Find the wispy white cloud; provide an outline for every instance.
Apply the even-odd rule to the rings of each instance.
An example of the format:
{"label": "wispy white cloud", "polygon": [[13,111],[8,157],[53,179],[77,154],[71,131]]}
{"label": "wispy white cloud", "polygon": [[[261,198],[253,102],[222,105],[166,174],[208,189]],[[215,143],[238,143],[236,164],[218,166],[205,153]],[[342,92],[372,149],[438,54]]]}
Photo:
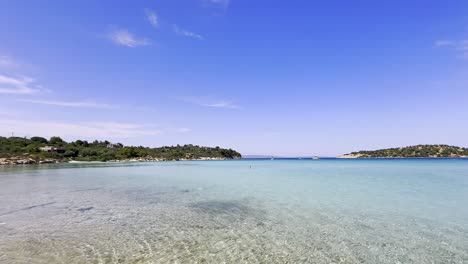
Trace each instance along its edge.
{"label": "wispy white cloud", "polygon": [[149,9],[145,9],[146,18],[151,25],[152,26],[155,28],[157,28],[159,25],[159,20],[157,14],[153,11]]}
{"label": "wispy white cloud", "polygon": [[459,57],[468,59],[468,40],[460,40],[456,41],[452,40],[439,40],[435,42],[434,45],[438,47],[448,47],[455,50],[457,52],[458,56]]}
{"label": "wispy white cloud", "polygon": [[213,6],[220,7],[225,9],[228,8],[229,4],[230,4],[230,0],[204,0],[204,3]]}
{"label": "wispy white cloud", "polygon": [[126,29],[119,29],[112,31],[109,35],[109,39],[115,43],[119,45],[120,45],[132,48],[140,46],[145,46],[150,44],[149,40],[142,38],[138,38],[136,37]]}
{"label": "wispy white cloud", "polygon": [[18,65],[18,63],[10,57],[5,55],[0,55],[0,67],[10,68],[13,67],[17,67]]}
{"label": "wispy white cloud", "polygon": [[35,80],[31,78],[25,76],[15,77],[3,75],[0,74],[0,94],[22,94],[27,95],[34,94],[39,92],[41,87],[35,83]]}
{"label": "wispy white cloud", "polygon": [[463,40],[460,42],[462,47],[464,50],[468,50],[468,40]]}
{"label": "wispy white cloud", "polygon": [[205,107],[219,108],[234,109],[239,109],[243,108],[240,105],[236,104],[232,101],[226,100],[221,100],[213,99],[209,97],[197,96],[193,96],[191,97],[184,97],[179,99],[182,100],[182,101],[193,104]]}
{"label": "wispy white cloud", "polygon": [[20,99],[17,101],[21,102],[37,104],[56,106],[66,107],[87,108],[113,109],[118,108],[118,106],[108,104],[98,103],[90,101],[79,101],[75,102],[65,101],[60,101],[40,100]]}
{"label": "wispy white cloud", "polygon": [[80,123],[46,121],[29,120],[7,119],[2,118],[0,121],[0,135],[7,135],[13,132],[17,135],[36,135],[48,137],[59,135],[62,137],[67,138],[110,139],[131,138],[145,136],[156,136],[161,134],[163,132],[153,127],[139,124],[108,122],[96,122]]}
{"label": "wispy white cloud", "polygon": [[442,46],[449,46],[454,45],[454,42],[449,40],[437,40],[434,44],[439,47]]}
{"label": "wispy white cloud", "polygon": [[218,108],[225,108],[236,109],[240,109],[240,106],[237,105],[231,102],[227,101],[217,101],[219,102],[208,103],[206,104],[202,104],[202,106]]}
{"label": "wispy white cloud", "polygon": [[174,32],[178,35],[179,35],[196,39],[201,40],[205,39],[204,38],[204,37],[196,33],[183,29],[178,26],[174,24],[173,26]]}

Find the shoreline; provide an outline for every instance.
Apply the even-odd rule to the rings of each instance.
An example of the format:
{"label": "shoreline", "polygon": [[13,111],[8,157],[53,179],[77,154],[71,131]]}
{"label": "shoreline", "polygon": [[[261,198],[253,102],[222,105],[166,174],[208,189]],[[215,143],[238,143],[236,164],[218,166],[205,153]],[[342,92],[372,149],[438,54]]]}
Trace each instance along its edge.
{"label": "shoreline", "polygon": [[336,159],[467,159],[468,157],[468,156],[462,156],[444,157],[371,157],[353,156],[338,156],[340,157],[336,157]]}
{"label": "shoreline", "polygon": [[104,163],[116,163],[139,162],[154,162],[177,161],[210,161],[231,160],[227,158],[209,157],[203,157],[196,159],[175,159],[153,158],[139,158],[118,160],[100,161],[91,161],[69,160],[47,159],[35,159],[28,157],[12,157],[10,158],[0,158],[0,166],[5,165],[5,166],[12,165],[29,165],[52,164],[59,164],[63,163],[74,164],[81,164]]}
{"label": "shoreline", "polygon": [[[37,160],[30,158],[0,158],[0,166],[30,165],[53,164],[93,164],[116,163],[126,163],[149,162],[158,162],[191,161],[212,161],[235,160],[242,160],[243,158],[238,159],[220,158],[214,158],[204,157],[197,159],[156,159],[158,158],[150,159],[145,158],[129,159],[118,160],[100,161],[91,161],[69,160],[63,160],[51,159]],[[386,159],[389,160],[412,159],[416,160],[429,159],[437,160],[438,159],[457,159],[464,160],[468,159],[468,156],[461,156],[459,157],[338,157],[330,158],[328,159],[345,160],[373,160],[371,159],[382,160]]]}

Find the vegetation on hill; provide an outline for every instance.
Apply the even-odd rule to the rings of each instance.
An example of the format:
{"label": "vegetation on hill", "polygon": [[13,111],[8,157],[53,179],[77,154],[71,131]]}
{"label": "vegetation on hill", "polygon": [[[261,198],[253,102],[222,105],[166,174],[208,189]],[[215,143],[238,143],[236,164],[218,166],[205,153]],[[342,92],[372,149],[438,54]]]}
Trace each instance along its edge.
{"label": "vegetation on hill", "polygon": [[[175,146],[169,146],[154,148],[143,147],[125,146],[119,143],[113,145],[108,141],[97,141],[89,142],[85,140],[78,140],[71,142],[66,142],[59,137],[53,137],[48,140],[41,137],[24,138],[18,137],[0,137],[0,158],[9,158],[23,156],[39,160],[46,159],[53,159],[63,161],[69,160],[86,161],[99,161],[122,160],[135,159],[142,158],[147,159],[170,160],[207,158],[228,159],[241,158],[241,154],[231,149],[226,149],[218,147],[205,147],[193,145]],[[54,147],[50,152],[44,150],[43,147]]]}
{"label": "vegetation on hill", "polygon": [[443,145],[418,145],[414,146],[410,146],[401,148],[393,148],[383,149],[371,151],[362,151],[354,152],[341,156],[344,158],[410,158],[424,158],[429,157],[433,158],[444,157],[468,157],[468,148],[463,148],[455,146]]}

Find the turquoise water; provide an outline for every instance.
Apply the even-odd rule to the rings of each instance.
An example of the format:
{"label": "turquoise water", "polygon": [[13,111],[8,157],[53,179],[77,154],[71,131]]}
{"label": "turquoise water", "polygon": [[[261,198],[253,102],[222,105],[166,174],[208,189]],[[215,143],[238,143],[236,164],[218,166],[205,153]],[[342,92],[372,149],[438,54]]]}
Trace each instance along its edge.
{"label": "turquoise water", "polygon": [[207,161],[111,164],[71,164],[35,166],[0,167],[0,263],[468,263],[468,160],[442,159],[401,160],[273,160]]}

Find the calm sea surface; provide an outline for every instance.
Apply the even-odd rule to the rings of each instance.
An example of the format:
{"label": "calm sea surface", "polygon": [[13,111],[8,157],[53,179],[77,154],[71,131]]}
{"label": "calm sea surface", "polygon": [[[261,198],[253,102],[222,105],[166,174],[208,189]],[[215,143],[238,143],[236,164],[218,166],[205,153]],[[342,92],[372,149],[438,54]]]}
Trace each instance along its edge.
{"label": "calm sea surface", "polygon": [[0,263],[447,263],[468,263],[468,160],[440,159],[361,160],[272,160],[207,161],[112,164],[64,164],[60,165],[0,167]]}

